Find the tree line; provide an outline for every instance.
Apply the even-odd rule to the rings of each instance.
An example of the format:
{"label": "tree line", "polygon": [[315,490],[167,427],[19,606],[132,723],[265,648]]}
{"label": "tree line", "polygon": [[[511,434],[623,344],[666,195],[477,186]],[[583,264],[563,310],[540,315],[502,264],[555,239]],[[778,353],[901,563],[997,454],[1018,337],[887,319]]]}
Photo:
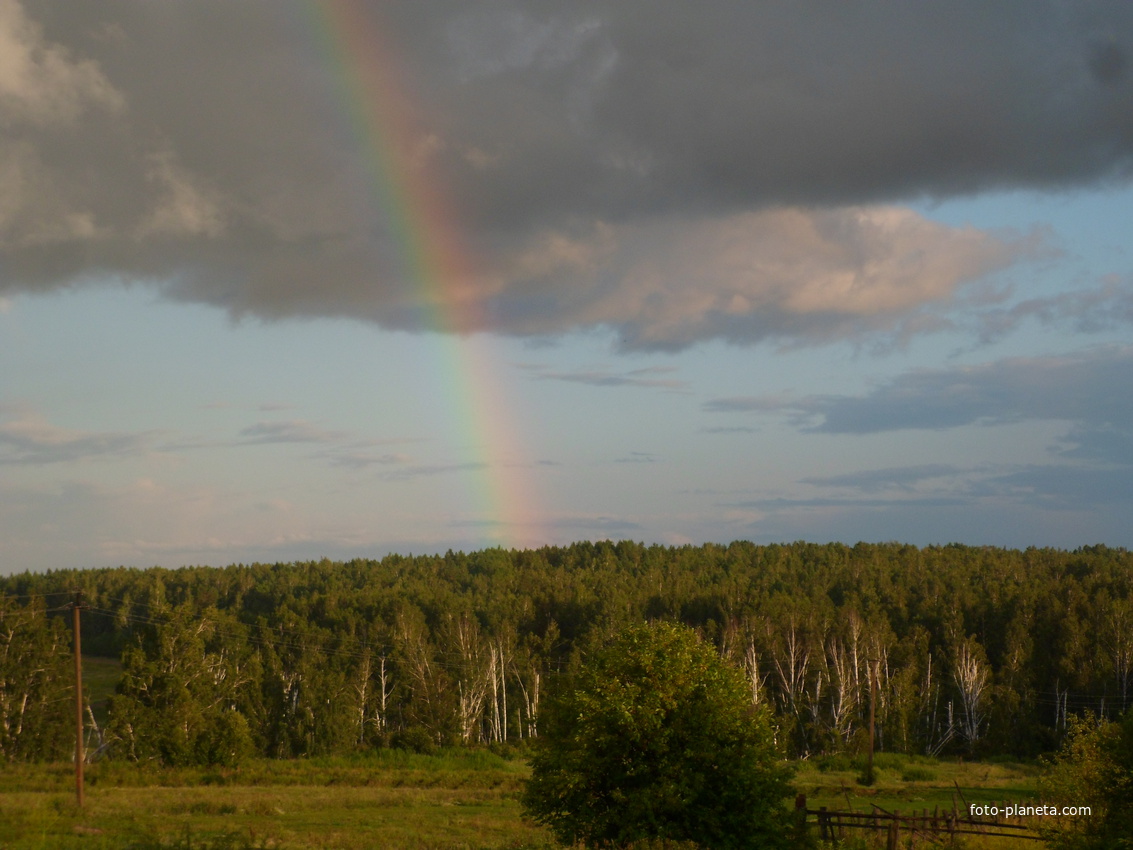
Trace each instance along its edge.
{"label": "tree line", "polygon": [[1133,555],[1102,546],[1072,550],[873,544],[646,546],[630,542],[597,542],[519,551],[497,549],[440,555],[206,567],[57,571],[0,578],[0,761],[64,759],[71,745],[69,601],[82,590],[84,651],[122,660],[121,679],[105,712],[87,712],[91,754],[175,764],[232,762],[249,755],[288,758],[394,745],[423,749],[444,744],[515,744],[539,733],[539,705],[558,674],[583,666],[590,653],[627,625],[658,619],[690,625],[745,676],[751,699],[774,713],[781,745],[795,756],[862,750],[873,699],[878,749],[911,753],[1030,756],[1055,749],[1072,716],[1086,712],[1115,718],[1133,704]]}

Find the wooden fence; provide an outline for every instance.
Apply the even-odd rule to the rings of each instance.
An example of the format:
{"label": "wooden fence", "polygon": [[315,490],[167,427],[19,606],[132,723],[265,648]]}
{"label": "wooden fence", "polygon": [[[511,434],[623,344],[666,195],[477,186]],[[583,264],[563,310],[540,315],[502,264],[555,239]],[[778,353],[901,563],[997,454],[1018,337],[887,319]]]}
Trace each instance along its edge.
{"label": "wooden fence", "polygon": [[887,835],[886,850],[898,850],[907,839],[921,839],[927,844],[947,844],[957,836],[974,835],[1029,841],[1043,841],[1033,828],[1021,824],[992,819],[963,816],[956,810],[940,812],[939,808],[930,811],[926,809],[903,815],[898,811],[889,812],[875,805],[872,812],[839,811],[821,807],[817,809],[807,809],[805,794],[796,797],[796,817],[807,830],[817,825],[820,840],[831,841],[848,837],[852,830],[869,830]]}

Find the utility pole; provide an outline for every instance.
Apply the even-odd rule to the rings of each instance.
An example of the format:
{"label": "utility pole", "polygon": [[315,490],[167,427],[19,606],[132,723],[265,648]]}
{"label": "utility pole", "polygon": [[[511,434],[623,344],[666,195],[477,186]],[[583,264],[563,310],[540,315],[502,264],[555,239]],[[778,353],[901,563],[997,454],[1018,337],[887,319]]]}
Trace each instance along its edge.
{"label": "utility pole", "polygon": [[869,663],[870,681],[869,737],[869,747],[867,765],[865,777],[865,784],[871,786],[874,782],[873,760],[875,743],[875,709],[877,684],[876,679],[876,662],[871,659]]}
{"label": "utility pole", "polygon": [[82,607],[82,591],[76,591],[73,606],[75,681],[76,729],[75,769],[76,791],[77,806],[81,809],[84,805],[84,773],[85,750],[83,738],[83,712],[80,611]]}

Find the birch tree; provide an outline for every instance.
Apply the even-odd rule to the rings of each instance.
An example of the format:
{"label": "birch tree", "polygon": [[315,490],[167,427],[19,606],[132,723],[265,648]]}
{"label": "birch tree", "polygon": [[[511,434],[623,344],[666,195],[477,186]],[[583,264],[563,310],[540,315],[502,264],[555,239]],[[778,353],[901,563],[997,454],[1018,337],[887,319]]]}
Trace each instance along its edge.
{"label": "birch tree", "polygon": [[955,651],[952,670],[953,678],[960,700],[962,713],[959,733],[970,749],[974,748],[982,734],[986,712],[985,695],[989,682],[989,672],[987,663],[984,659],[982,647],[970,637],[958,644]]}
{"label": "birch tree", "polygon": [[0,762],[52,760],[63,758],[74,749],[73,673],[71,666],[70,638],[60,620],[48,618],[41,599],[26,606],[18,606],[0,597]]}

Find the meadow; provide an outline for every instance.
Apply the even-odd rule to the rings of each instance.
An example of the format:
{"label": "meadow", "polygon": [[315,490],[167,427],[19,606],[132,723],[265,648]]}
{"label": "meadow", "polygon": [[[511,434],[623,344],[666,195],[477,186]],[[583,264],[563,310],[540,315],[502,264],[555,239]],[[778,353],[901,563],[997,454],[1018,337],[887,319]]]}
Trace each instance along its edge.
{"label": "meadow", "polygon": [[546,844],[544,832],[522,820],[516,795],[528,768],[521,759],[506,759],[483,750],[455,750],[429,756],[388,749],[359,757],[279,761],[259,760],[232,770],[153,768],[107,761],[87,768],[86,805],[81,812],[75,804],[73,770],[69,764],[8,766],[0,777],[0,847],[10,850],[29,848],[210,847],[334,848],[345,850],[379,847],[420,848],[463,847],[473,848],[538,847]]}
{"label": "meadow", "polygon": [[[109,760],[87,767],[86,807],[80,812],[75,805],[72,767],[65,764],[8,766],[0,775],[0,847],[11,850],[39,848],[227,850],[250,848],[361,850],[365,848],[547,850],[554,845],[546,831],[522,819],[517,794],[529,769],[520,754],[456,747],[431,756],[398,750],[379,750],[358,756],[291,760],[256,760],[232,769],[148,767]],[[1039,770],[1035,765],[1005,762],[987,763],[878,754],[874,785],[860,785],[861,761],[837,756],[799,763],[794,784],[812,807],[869,811],[874,804],[888,811],[943,810],[972,803],[1024,803],[1033,799]]]}

